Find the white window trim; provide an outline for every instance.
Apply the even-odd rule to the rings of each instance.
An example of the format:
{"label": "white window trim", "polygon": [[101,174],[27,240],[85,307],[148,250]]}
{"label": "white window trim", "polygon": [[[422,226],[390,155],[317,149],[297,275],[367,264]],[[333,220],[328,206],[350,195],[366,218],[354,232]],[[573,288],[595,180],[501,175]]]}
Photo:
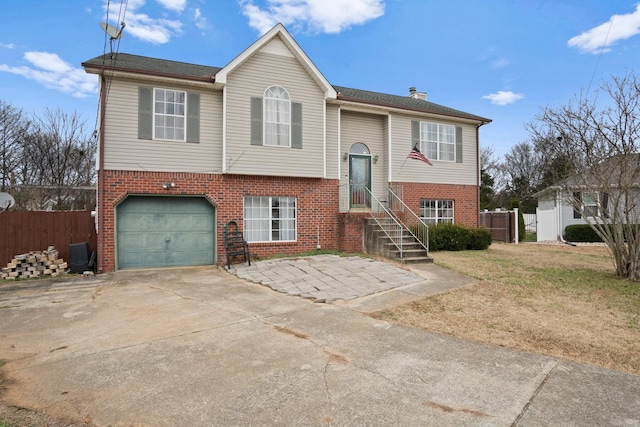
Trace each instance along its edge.
{"label": "white window trim", "polygon": [[[292,118],[291,97],[288,91],[284,87],[277,85],[271,85],[265,89],[263,96],[263,146],[267,147],[284,148],[291,148],[292,144],[291,142],[292,132]],[[269,144],[266,132],[267,122],[267,99],[275,100],[280,101],[284,100],[277,98],[267,97],[267,91],[272,88],[278,88],[282,89],[287,96],[286,100],[288,104],[288,112],[289,120],[287,124],[288,126],[288,145]],[[276,125],[281,123],[275,122],[268,122],[271,123],[276,123]]]}
{"label": "white window trim", "polygon": [[[599,192],[581,192],[581,200],[583,212],[585,212],[586,216],[591,217],[598,217],[600,214],[600,210],[602,209],[600,205],[600,196]],[[587,194],[595,196],[593,202],[589,204],[585,203],[585,196]],[[593,211],[589,208],[595,208]],[[591,214],[595,211],[595,215]]]}
{"label": "white window trim", "polygon": [[[429,224],[450,223],[455,223],[455,201],[452,199],[432,199],[420,198],[420,218],[424,220]],[[436,217],[427,217],[423,216],[423,202],[432,201],[436,201],[436,209],[435,207]],[[439,217],[440,205],[443,202],[451,202],[453,206],[452,205],[451,212],[451,217]],[[430,220],[435,220],[435,222],[427,222]],[[441,221],[445,219],[448,221]]]}
{"label": "white window trim", "polygon": [[[268,217],[269,228],[268,232],[269,240],[249,240],[246,235],[244,237],[248,243],[277,243],[296,242],[298,235],[297,229],[298,223],[298,212],[297,214],[298,202],[297,197],[293,196],[243,196],[243,229],[245,233],[247,232],[245,211],[246,207],[246,198],[260,198],[264,197],[269,199],[269,219]],[[273,240],[272,235],[273,231],[272,226],[273,217],[272,216],[272,199],[283,199],[286,198],[290,198],[294,200],[294,218],[279,218],[282,219],[293,219],[295,224],[294,229],[295,239],[291,240]]]}
{"label": "white window trim", "polygon": [[[446,162],[455,163],[457,154],[456,151],[456,130],[454,125],[443,123],[423,121],[420,121],[420,149],[430,160],[434,160]],[[423,132],[423,125],[425,128],[428,124],[436,125],[438,129],[437,133],[438,137],[438,141],[431,141],[422,138]],[[440,128],[445,126],[453,128],[453,139],[452,143],[440,141],[441,132]],[[453,149],[453,159],[443,159],[441,155],[441,145],[450,145]],[[431,156],[430,152],[427,148],[427,143],[436,143],[436,157]],[[426,130],[423,134],[427,134]]]}
{"label": "white window trim", "polygon": [[[152,140],[175,142],[186,142],[187,138],[187,127],[188,95],[186,91],[159,87],[154,87],[152,94],[153,94],[152,101]],[[156,136],[156,119],[157,115],[167,116],[180,117],[180,115],[169,115],[161,113],[156,113],[155,109],[156,103],[156,91],[159,90],[170,91],[184,94],[184,114],[182,115],[183,121],[183,139],[175,139],[160,138]]]}

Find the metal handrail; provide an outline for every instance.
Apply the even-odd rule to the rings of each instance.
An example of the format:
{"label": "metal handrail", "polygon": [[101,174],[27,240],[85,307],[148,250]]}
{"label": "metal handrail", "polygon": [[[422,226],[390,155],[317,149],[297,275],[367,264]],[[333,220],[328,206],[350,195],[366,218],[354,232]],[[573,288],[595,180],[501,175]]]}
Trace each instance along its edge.
{"label": "metal handrail", "polygon": [[[350,184],[339,184],[340,212],[349,212],[349,208],[351,193],[355,187],[356,193],[361,193],[368,196],[367,199],[370,201],[368,209],[371,216],[379,227],[391,241],[398,250],[401,259],[404,255],[404,230],[407,230],[420,245],[429,253],[428,244],[428,226],[408,208],[395,192],[389,189],[388,199],[386,202],[387,207],[365,186],[354,186]],[[410,212],[419,222],[423,224],[424,235],[418,236],[402,222],[398,215],[394,214],[392,206],[398,201],[399,207],[402,211]]]}
{"label": "metal handrail", "polygon": [[417,222],[423,226],[419,228],[425,231],[418,236],[398,218],[398,222],[409,231],[409,232],[421,245],[427,252],[427,257],[429,253],[429,242],[428,225],[407,206],[401,198],[397,196],[395,192],[389,187],[388,190],[388,200],[387,202],[392,212],[395,210],[393,208],[398,201],[403,213],[407,213],[414,218]]}
{"label": "metal handrail", "polygon": [[[371,204],[371,216],[379,227],[387,236],[399,251],[400,258],[403,258],[403,237],[406,227],[400,222],[398,218],[394,215],[385,207],[383,203],[378,200],[368,188],[364,187],[370,196]],[[382,224],[380,219],[390,219],[391,223]],[[383,214],[379,217],[374,214]],[[391,230],[389,230],[389,226],[391,226]]]}

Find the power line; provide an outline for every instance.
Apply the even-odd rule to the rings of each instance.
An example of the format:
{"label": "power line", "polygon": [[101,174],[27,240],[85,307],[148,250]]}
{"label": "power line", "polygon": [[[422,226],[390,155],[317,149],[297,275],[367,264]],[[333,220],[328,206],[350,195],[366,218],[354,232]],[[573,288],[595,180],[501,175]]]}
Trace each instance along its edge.
{"label": "power line", "polygon": [[[120,48],[121,37],[117,37],[117,41],[115,55],[112,49],[112,45],[113,37],[105,30],[102,60],[103,67],[105,65],[107,56],[106,52],[107,40],[109,37],[110,53],[110,66],[114,67]],[[118,15],[117,21],[121,27],[119,31],[121,32],[124,30],[126,13],[128,6],[128,0],[121,0]],[[93,135],[97,137],[99,132],[98,129],[99,125],[100,108],[100,103],[99,101],[97,109]],[[109,80],[105,89],[105,105],[101,106],[104,108],[106,105],[110,90],[111,84],[111,80]],[[109,21],[110,5],[110,0],[107,0],[106,22],[108,26]],[[100,123],[102,127],[104,123]]]}
{"label": "power line", "polygon": [[587,96],[589,92],[597,70],[602,56],[606,47],[607,42],[613,22],[615,16],[614,14],[611,18],[609,27],[606,35],[596,63],[594,69],[593,73],[586,92]]}

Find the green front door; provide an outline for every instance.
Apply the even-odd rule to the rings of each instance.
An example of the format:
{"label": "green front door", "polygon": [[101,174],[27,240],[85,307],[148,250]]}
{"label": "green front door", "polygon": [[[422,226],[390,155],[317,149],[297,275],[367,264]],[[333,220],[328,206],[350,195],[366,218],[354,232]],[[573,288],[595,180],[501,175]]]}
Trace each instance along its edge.
{"label": "green front door", "polygon": [[203,197],[158,197],[130,196],[117,206],[116,237],[117,269],[200,265],[213,264],[215,255],[215,208]]}
{"label": "green front door", "polygon": [[370,193],[371,187],[371,157],[367,155],[349,154],[349,170],[350,192],[350,208],[356,208],[367,209],[371,207]]}

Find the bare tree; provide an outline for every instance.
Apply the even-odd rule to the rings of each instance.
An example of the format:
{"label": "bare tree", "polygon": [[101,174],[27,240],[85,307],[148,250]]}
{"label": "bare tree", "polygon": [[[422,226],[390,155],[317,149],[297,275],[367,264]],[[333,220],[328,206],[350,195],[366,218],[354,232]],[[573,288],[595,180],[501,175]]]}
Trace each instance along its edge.
{"label": "bare tree", "polygon": [[547,107],[536,117],[537,122],[528,127],[534,140],[547,140],[548,155],[564,159],[565,167],[573,172],[570,177],[556,183],[557,188],[561,190],[566,200],[595,231],[608,246],[615,261],[617,275],[636,281],[640,279],[640,83],[635,75],[630,72],[603,85],[597,96],[590,97],[584,92],[566,105],[555,108]]}
{"label": "bare tree", "polygon": [[95,158],[96,142],[87,133],[85,124],[76,113],[68,114],[59,109],[54,110],[46,109],[41,117],[34,117],[29,126],[20,128],[20,137],[11,145],[7,144],[10,162],[5,162],[7,175],[11,175],[13,182],[11,183],[16,201],[16,209],[86,209],[95,207],[95,192],[92,188],[95,184]]}
{"label": "bare tree", "polygon": [[480,209],[482,210],[487,209],[492,210],[497,207],[496,198],[495,180],[496,176],[499,172],[499,163],[495,156],[493,146],[482,147],[480,151],[480,164],[481,172],[480,195]]}
{"label": "bare tree", "polygon": [[14,107],[0,99],[0,191],[4,192],[8,191],[11,183],[11,177],[14,170],[21,161],[23,139],[29,128],[29,121],[24,118],[21,110]]}
{"label": "bare tree", "polygon": [[514,199],[519,201],[524,212],[535,212],[535,202],[532,196],[538,189],[541,182],[542,172],[542,158],[534,146],[529,142],[520,142],[512,147],[509,152],[505,154],[503,162],[498,166],[499,173],[498,177],[501,190],[501,203],[506,206],[511,204]]}

